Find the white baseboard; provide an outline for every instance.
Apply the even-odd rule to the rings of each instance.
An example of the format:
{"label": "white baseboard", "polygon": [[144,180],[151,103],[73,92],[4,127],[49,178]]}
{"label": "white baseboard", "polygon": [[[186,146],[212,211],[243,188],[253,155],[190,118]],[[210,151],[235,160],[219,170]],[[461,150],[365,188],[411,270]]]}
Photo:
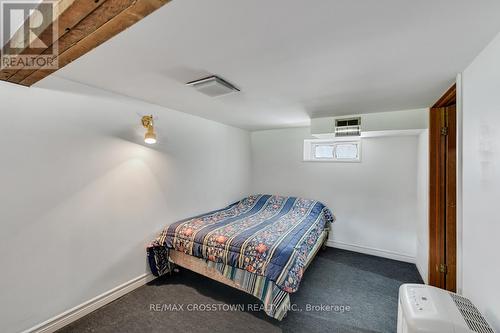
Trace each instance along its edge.
{"label": "white baseboard", "polygon": [[75,321],[124,295],[142,286],[151,281],[156,277],[151,274],[145,274],[133,279],[94,298],[79,305],[56,316],[23,332],[24,333],[51,333]]}
{"label": "white baseboard", "polygon": [[363,246],[345,243],[337,241],[328,240],[326,244],[327,246],[361,253],[382,257],[395,260],[416,264],[416,258],[410,255],[397,253],[392,251]]}

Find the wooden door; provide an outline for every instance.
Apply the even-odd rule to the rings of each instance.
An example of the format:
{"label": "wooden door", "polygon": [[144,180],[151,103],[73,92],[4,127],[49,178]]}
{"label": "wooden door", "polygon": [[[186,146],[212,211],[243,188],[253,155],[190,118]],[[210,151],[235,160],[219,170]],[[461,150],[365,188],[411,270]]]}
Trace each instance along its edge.
{"label": "wooden door", "polygon": [[[456,104],[444,106],[435,105],[430,111],[429,140],[430,165],[429,176],[430,183],[429,228],[430,232],[429,245],[429,284],[441,288],[452,291],[456,291]],[[453,99],[446,103],[454,103]]]}
{"label": "wooden door", "polygon": [[446,231],[445,236],[445,258],[446,274],[445,289],[455,292],[456,290],[456,203],[456,104],[445,108],[447,133],[446,138],[446,216],[445,227]]}

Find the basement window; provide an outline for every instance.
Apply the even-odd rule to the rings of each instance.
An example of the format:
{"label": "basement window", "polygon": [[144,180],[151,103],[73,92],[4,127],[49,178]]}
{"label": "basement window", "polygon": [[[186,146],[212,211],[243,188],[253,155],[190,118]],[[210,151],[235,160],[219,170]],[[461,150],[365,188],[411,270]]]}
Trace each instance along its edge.
{"label": "basement window", "polygon": [[361,141],[342,141],[320,140],[304,140],[304,161],[319,161],[342,162],[360,162],[361,152]]}

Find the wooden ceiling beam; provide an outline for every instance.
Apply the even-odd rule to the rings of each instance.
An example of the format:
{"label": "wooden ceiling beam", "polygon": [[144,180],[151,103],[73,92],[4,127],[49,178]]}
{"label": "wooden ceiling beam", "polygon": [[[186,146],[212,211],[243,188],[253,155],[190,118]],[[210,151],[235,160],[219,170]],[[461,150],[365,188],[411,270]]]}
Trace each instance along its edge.
{"label": "wooden ceiling beam", "polygon": [[[57,51],[53,58],[58,60],[58,69],[47,68],[27,69],[5,69],[0,72],[0,79],[26,86],[30,86],[77,59],[139,21],[171,0],[98,0],[98,2],[85,0],[60,0],[64,1],[75,1],[60,16],[58,23],[63,32],[59,37]],[[39,57],[54,54],[51,46],[39,53]],[[92,8],[84,6],[90,2],[96,6]]]}
{"label": "wooden ceiling beam", "polygon": [[[49,1],[43,0],[36,8],[42,15],[42,16],[51,14],[55,15],[52,22],[42,20],[41,25],[37,28],[42,31],[39,34],[39,38],[45,41],[44,36],[52,36],[52,24],[72,5],[75,0],[62,0],[58,2],[55,8],[51,7],[44,7],[43,5]],[[27,44],[25,38],[25,31],[20,27],[14,34],[8,42],[2,48],[2,53],[14,55],[14,54],[19,55],[31,49],[35,41],[32,41]],[[23,26],[29,26],[29,22],[30,18],[35,18],[39,16],[38,13],[35,13],[25,20]]]}
{"label": "wooden ceiling beam", "polygon": [[[20,56],[29,54],[32,55],[42,54],[48,48],[52,47],[54,41],[59,39],[89,14],[107,0],[89,1],[67,0],[60,0],[57,4],[53,11],[53,22],[42,22],[40,29],[43,31],[37,35],[39,41],[35,40],[30,41],[30,43],[25,43],[25,37],[24,30],[20,28],[3,48],[2,51],[5,54],[17,54],[12,57],[17,60]],[[19,69],[7,67],[0,71],[0,79],[7,80],[20,70]],[[34,43],[39,43],[40,40],[47,46],[46,48],[34,47]],[[47,11],[48,7],[40,7],[40,4],[37,10]],[[20,47],[14,49],[9,46],[16,45]],[[26,21],[24,27],[29,25]],[[52,29],[56,26],[57,30]],[[46,1],[42,1],[43,5]],[[54,32],[56,35],[54,39]]]}
{"label": "wooden ceiling beam", "polygon": [[[66,64],[61,63],[61,56],[68,50],[86,37],[94,33],[99,28],[112,19],[134,4],[134,0],[108,0],[98,7],[58,40],[58,52],[59,56],[54,58],[58,58],[59,68],[63,68]],[[22,69],[8,79],[9,82],[18,83],[25,85],[27,85],[21,82],[39,69]],[[42,56],[53,54],[53,48],[49,48],[42,53]]]}

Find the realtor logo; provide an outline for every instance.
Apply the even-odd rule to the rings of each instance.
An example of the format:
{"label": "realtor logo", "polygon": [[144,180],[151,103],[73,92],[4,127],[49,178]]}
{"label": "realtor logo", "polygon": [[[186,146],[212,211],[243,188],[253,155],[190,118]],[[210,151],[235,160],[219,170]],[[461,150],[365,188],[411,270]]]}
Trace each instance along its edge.
{"label": "realtor logo", "polygon": [[1,1],[0,11],[1,25],[0,23],[1,60],[0,67],[2,70],[37,69],[58,69],[57,57],[58,49],[58,24],[53,24],[55,16],[56,0],[43,0],[42,2],[35,0],[30,1]]}

